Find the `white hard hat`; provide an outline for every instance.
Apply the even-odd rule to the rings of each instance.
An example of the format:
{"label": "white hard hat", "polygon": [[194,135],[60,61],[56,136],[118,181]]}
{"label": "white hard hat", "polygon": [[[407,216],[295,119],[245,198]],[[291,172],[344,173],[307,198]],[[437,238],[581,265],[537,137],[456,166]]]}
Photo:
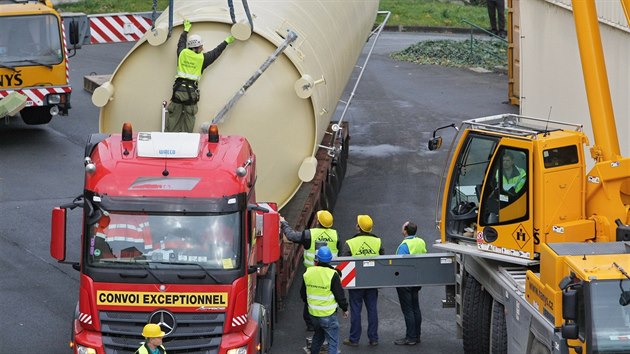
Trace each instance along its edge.
{"label": "white hard hat", "polygon": [[190,35],[187,40],[187,47],[190,48],[195,48],[199,47],[203,45],[203,41],[200,35],[194,34],[192,35]]}

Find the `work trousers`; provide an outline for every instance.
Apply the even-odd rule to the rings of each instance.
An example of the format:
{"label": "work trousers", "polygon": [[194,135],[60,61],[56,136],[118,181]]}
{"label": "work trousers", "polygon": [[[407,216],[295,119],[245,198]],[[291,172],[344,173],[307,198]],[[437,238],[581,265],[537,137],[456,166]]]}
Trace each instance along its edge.
{"label": "work trousers", "polygon": [[358,343],[360,339],[362,330],[361,321],[362,303],[365,302],[368,320],[368,325],[367,334],[370,342],[378,342],[378,315],[377,311],[378,289],[351,289],[353,290],[348,290],[349,298],[351,322],[349,340],[354,343]]}
{"label": "work trousers", "polygon": [[[195,116],[198,111],[198,108],[196,103],[191,104],[177,103],[172,100],[171,101],[167,108],[168,112],[165,130],[167,132],[186,132],[190,133],[193,132],[195,121]],[[174,91],[174,97],[180,102],[188,102],[192,99],[192,101],[197,102],[198,101],[198,97],[196,93],[192,91],[192,98],[187,91]]]}
{"label": "work trousers", "polygon": [[338,354],[339,332],[339,323],[336,312],[329,316],[321,317],[311,316],[311,320],[314,325],[314,333],[311,344],[311,354],[319,354],[325,339],[328,343],[328,354]]}
{"label": "work trousers", "polygon": [[422,287],[400,287],[396,288],[402,312],[404,317],[406,328],[406,338],[407,340],[416,342],[420,340],[422,319],[421,312],[419,305],[419,292]]}
{"label": "work trousers", "polygon": [[[504,16],[505,5],[504,0],[487,0],[487,7],[491,29],[498,32],[501,31],[505,31],[506,26],[505,25],[505,14]],[[497,25],[497,16],[498,18],[498,28]]]}

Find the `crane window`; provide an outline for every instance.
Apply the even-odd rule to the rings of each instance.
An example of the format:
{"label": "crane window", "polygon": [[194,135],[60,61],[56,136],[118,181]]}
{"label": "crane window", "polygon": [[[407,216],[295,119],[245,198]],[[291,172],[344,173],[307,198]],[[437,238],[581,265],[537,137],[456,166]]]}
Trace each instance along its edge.
{"label": "crane window", "polygon": [[568,146],[555,148],[544,150],[543,152],[544,168],[553,168],[567,165],[576,164],[579,160],[577,146],[572,145]]}

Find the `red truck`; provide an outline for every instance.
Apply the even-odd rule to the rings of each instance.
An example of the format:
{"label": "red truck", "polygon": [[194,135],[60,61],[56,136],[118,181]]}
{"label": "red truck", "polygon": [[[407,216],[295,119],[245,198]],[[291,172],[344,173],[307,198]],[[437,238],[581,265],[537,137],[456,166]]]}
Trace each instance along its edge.
{"label": "red truck", "polygon": [[[83,207],[83,230],[81,240],[81,261],[73,266],[80,271],[80,296],[74,318],[71,343],[76,353],[108,353],[133,352],[142,342],[142,327],[149,322],[160,324],[167,334],[165,344],[169,353],[246,353],[267,352],[271,345],[273,323],[280,300],[285,296],[301,261],[301,250],[298,245],[284,241],[279,232],[279,216],[274,203],[261,203],[256,200],[256,157],[247,140],[239,136],[221,136],[214,125],[206,135],[195,133],[132,132],[132,124],[124,124],[121,134],[92,134],[85,149],[85,184],[83,193],[70,204],[55,208],[52,213],[51,255],[60,262],[66,259],[66,221],[69,208]],[[301,207],[287,206],[287,216],[297,227],[309,227],[313,222],[315,212],[332,198],[324,191],[338,188],[345,163],[333,159],[323,147],[318,153],[319,167],[315,180],[303,186]],[[347,135],[339,135],[334,145],[340,148],[349,141]],[[337,174],[333,185],[330,175]]]}

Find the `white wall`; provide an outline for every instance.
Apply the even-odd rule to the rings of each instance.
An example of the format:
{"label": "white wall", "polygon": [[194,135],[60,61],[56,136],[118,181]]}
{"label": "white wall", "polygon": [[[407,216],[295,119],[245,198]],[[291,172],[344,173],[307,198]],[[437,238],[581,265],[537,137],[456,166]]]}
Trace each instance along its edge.
{"label": "white wall", "polygon": [[[583,124],[591,144],[594,143],[575,30],[575,25],[572,14],[566,5],[570,0],[555,1],[549,0],[529,0],[520,2],[521,44],[521,99],[520,108],[523,115],[547,118],[551,107],[551,119]],[[624,156],[630,156],[630,103],[628,99],[630,75],[630,34],[619,1],[611,0],[602,0],[597,2],[599,16],[606,16],[605,24],[600,22],[600,28],[621,151]]]}

